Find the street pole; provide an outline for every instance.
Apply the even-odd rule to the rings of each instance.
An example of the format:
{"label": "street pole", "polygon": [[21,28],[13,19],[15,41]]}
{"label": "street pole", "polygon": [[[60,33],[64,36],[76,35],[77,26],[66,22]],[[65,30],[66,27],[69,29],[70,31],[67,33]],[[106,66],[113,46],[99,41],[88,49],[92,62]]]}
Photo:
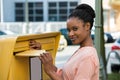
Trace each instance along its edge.
{"label": "street pole", "polygon": [[[103,65],[102,70],[104,69],[104,70],[103,74],[102,72],[103,76],[106,76],[106,62],[105,53],[104,40],[104,36],[103,23],[103,11],[102,4],[102,0],[95,0],[95,9],[96,13],[95,24],[95,46],[97,50],[100,60],[100,65],[102,62],[102,67]],[[101,80],[106,80],[106,77],[105,77]],[[101,68],[101,65],[100,66]]]}
{"label": "street pole", "polygon": [[3,12],[3,0],[0,0],[0,21],[2,24],[3,20],[3,15],[4,17]]}
{"label": "street pole", "polygon": [[25,3],[25,18],[26,26],[25,30],[26,28],[26,33],[29,33],[29,18],[28,20],[29,17],[28,12],[29,14],[28,9],[28,0],[26,0]]}

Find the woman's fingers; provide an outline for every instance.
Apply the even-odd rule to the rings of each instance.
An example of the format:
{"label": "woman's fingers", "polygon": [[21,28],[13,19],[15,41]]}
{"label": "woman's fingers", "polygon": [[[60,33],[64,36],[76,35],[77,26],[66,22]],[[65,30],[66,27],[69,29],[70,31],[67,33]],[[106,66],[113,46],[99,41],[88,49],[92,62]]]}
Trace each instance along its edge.
{"label": "woman's fingers", "polygon": [[40,43],[35,41],[36,40],[31,40],[30,39],[29,44],[30,49],[35,49],[40,50],[41,48],[41,44]]}
{"label": "woman's fingers", "polygon": [[44,63],[44,59],[42,54],[40,54],[39,59],[40,59],[42,63]]}
{"label": "woman's fingers", "polygon": [[51,57],[50,53],[43,53],[42,55],[41,53],[39,59],[41,60],[43,64],[46,64],[51,62],[52,64],[52,55]]}

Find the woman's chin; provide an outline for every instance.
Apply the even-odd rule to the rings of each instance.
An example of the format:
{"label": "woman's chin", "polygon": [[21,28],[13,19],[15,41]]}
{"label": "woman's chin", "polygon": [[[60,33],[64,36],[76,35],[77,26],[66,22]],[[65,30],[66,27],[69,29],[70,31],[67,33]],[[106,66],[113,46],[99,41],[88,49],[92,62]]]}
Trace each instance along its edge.
{"label": "woman's chin", "polygon": [[80,43],[72,42],[73,45],[78,45]]}

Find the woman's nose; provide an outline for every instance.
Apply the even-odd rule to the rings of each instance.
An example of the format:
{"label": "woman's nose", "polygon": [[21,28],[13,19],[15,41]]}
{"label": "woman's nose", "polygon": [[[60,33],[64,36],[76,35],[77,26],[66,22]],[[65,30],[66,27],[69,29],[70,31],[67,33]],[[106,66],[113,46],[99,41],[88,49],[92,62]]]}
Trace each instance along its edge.
{"label": "woman's nose", "polygon": [[69,36],[72,36],[74,34],[73,31],[70,31],[69,34]]}

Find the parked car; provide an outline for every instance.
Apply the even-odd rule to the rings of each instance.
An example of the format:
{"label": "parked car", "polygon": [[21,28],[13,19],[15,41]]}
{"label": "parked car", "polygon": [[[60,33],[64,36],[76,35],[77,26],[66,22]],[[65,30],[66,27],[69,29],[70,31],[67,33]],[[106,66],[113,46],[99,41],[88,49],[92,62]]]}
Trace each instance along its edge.
{"label": "parked car", "polygon": [[110,64],[111,70],[112,72],[116,72],[119,73],[120,71],[120,36],[113,44],[111,48],[111,52],[109,52],[107,60],[107,63],[109,60]]}
{"label": "parked car", "polygon": [[70,45],[72,45],[72,41],[70,40],[68,36],[68,32],[66,28],[63,28],[58,31],[60,31],[63,36],[64,34],[65,39],[67,40],[67,44]]}
{"label": "parked car", "polygon": [[[114,41],[114,40],[111,34],[107,32],[104,32],[104,39],[105,43],[113,43]],[[94,40],[95,36],[95,31],[92,31],[91,34],[92,39]]]}
{"label": "parked car", "polygon": [[114,41],[113,36],[109,33],[107,32],[103,33],[107,36],[107,39],[106,43],[113,43]]}
{"label": "parked car", "polygon": [[0,35],[14,35],[15,33],[9,30],[0,30]]}
{"label": "parked car", "polygon": [[[68,33],[66,28],[63,28],[58,31],[60,31],[63,36],[64,34],[65,39],[66,37],[67,43],[68,45],[72,45],[72,43],[68,36]],[[113,38],[110,33],[104,33],[104,38],[106,43],[110,43],[114,41]],[[94,41],[95,34],[94,30],[93,32],[92,30],[91,35],[91,36]]]}
{"label": "parked car", "polygon": [[64,50],[67,46],[67,41],[64,36],[65,35],[61,35],[60,38],[58,49],[58,51],[60,51]]}

